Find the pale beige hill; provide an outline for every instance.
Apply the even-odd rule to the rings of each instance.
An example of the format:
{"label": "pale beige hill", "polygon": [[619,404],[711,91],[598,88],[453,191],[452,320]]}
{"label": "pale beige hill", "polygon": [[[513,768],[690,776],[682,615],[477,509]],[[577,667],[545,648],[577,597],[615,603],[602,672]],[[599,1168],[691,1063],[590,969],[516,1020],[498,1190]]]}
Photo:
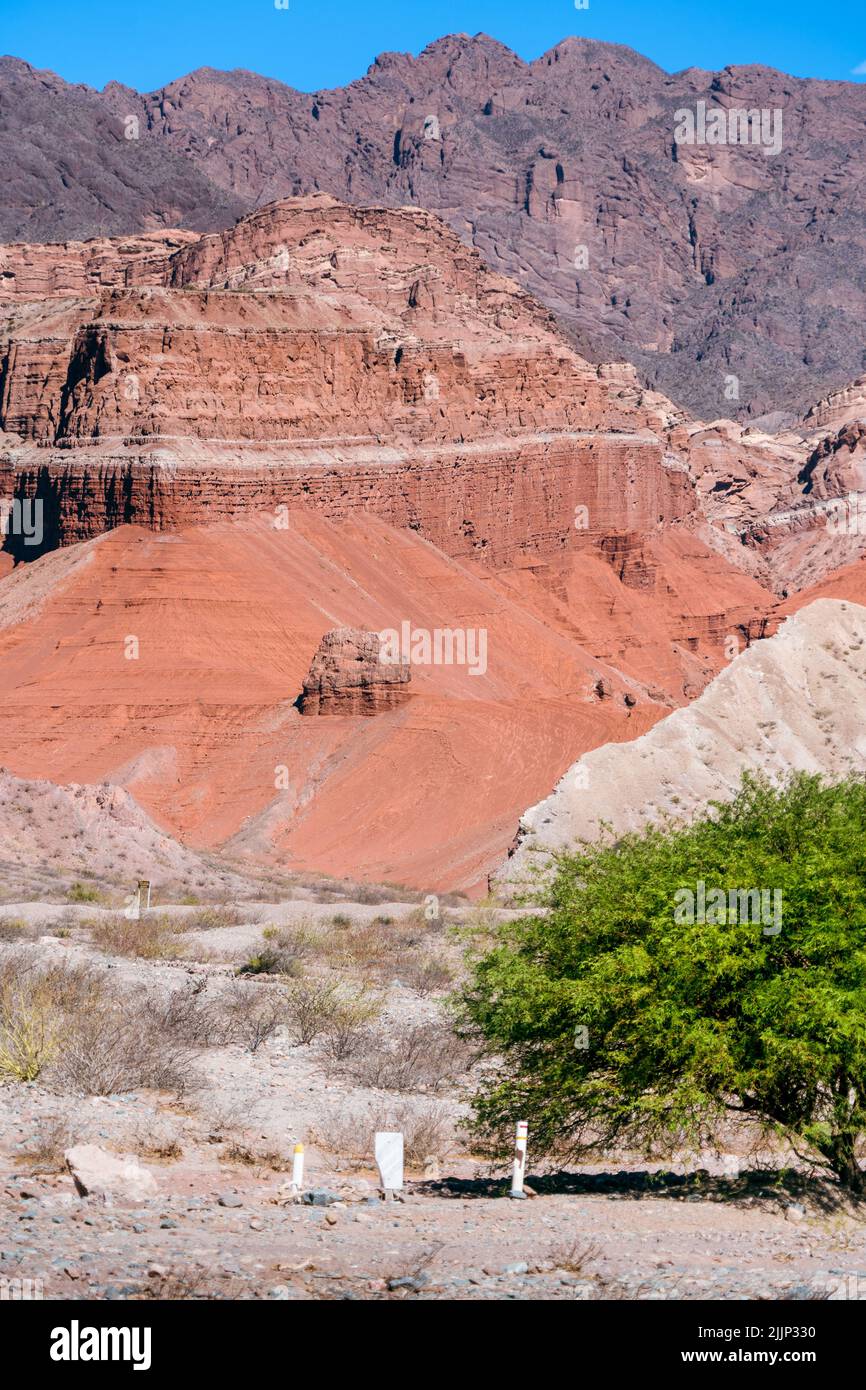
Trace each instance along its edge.
{"label": "pale beige hill", "polygon": [[550,862],[549,853],[602,835],[606,826],[616,836],[668,817],[685,820],[706,809],[708,801],[732,798],[745,770],[761,771],[776,779],[795,769],[840,776],[849,770],[866,771],[866,730],[862,721],[866,700],[866,607],[841,600],[819,599],[787,619],[774,637],[757,643],[737,657],[692,704],[676,711],[632,743],[604,745],[582,756],[565,774],[549,797],[528,810],[522,818],[515,852],[496,876],[501,887],[527,882]]}
{"label": "pale beige hill", "polygon": [[182,888],[194,893],[250,891],[248,881],[213,859],[191,852],[159,828],[124,788],[107,784],[59,786],[44,780],[19,779],[0,767],[0,876],[3,897],[16,896],[19,888],[41,882],[45,890],[62,889],[78,877],[105,883],[134,885],[138,878],[148,878],[161,886]]}

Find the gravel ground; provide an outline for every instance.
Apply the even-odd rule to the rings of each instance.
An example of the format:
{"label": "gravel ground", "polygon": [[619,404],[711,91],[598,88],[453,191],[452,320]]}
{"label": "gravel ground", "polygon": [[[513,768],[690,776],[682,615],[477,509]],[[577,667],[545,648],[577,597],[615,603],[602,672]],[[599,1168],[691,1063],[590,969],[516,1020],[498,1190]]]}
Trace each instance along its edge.
{"label": "gravel ground", "polygon": [[[405,1095],[367,1089],[326,1068],[317,1046],[293,1046],[281,1030],[253,1053],[238,1045],[208,1048],[194,1063],[196,1080],[183,1099],[149,1091],[91,1098],[63,1094],[37,1082],[0,1085],[0,1277],[40,1279],[45,1298],[68,1298],[667,1299],[866,1298],[866,1210],[839,1201],[832,1188],[799,1175],[737,1171],[743,1161],[732,1155],[703,1156],[699,1173],[673,1163],[662,1169],[619,1154],[616,1163],[529,1178],[534,1195],[524,1202],[508,1201],[502,1176],[493,1176],[461,1148],[453,1130],[466,1106],[462,1089]],[[256,904],[256,922],[196,932],[185,938],[191,960],[154,961],[104,956],[74,926],[66,937],[41,936],[33,947],[45,959],[88,960],[124,985],[165,993],[194,984],[213,997],[233,985],[235,967],[261,939],[261,923],[283,921],[268,904]],[[451,1138],[412,1172],[403,1202],[383,1202],[371,1167],[333,1155],[315,1136],[354,1115],[362,1140],[371,1114],[394,1114],[395,1107],[436,1108]],[[135,1156],[157,1179],[158,1195],[140,1204],[80,1197],[57,1152],[83,1141]],[[384,1023],[388,1028],[436,1018],[440,1004],[398,982],[385,987]],[[306,1184],[321,1206],[293,1202],[287,1183],[292,1144],[307,1144]],[[353,908],[359,919],[410,911],[404,905]],[[7,915],[51,927],[52,916],[16,906]],[[34,1164],[33,1152],[46,1135],[53,1135],[54,1160]],[[336,910],[330,905],[312,905],[324,920]],[[250,1161],[238,1162],[238,1144]]]}

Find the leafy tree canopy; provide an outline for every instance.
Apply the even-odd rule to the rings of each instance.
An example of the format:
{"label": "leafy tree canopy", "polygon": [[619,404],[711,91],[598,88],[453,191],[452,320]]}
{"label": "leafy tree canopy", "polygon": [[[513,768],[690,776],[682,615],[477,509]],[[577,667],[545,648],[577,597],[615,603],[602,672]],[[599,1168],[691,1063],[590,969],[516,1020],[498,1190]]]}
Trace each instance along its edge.
{"label": "leafy tree canopy", "polygon": [[713,805],[705,818],[685,828],[663,827],[562,855],[535,911],[499,927],[493,948],[476,961],[459,1005],[464,1026],[499,1060],[474,1101],[476,1131],[505,1153],[515,1119],[528,1119],[533,1153],[576,1157],[617,1144],[638,1145],[649,1153],[662,1141],[696,1146],[710,1141],[729,1112],[748,1113],[826,1163],[848,1187],[863,1189],[857,1147],[866,1122],[866,783],[854,777],[832,786],[800,773],[781,788],[747,777],[733,803]]}

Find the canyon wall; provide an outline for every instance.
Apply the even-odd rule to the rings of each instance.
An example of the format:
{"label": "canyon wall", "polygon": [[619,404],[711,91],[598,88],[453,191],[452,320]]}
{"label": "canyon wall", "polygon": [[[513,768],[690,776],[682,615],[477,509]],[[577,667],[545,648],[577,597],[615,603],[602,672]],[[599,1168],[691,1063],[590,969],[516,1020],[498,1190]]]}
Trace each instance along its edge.
{"label": "canyon wall", "polygon": [[639,389],[630,367],[590,367],[559,336],[549,314],[513,283],[493,273],[434,216],[418,210],[354,209],[316,196],[280,204],[252,215],[227,232],[206,236],[155,236],[59,247],[6,247],[2,254],[5,330],[0,340],[0,487],[4,495],[43,502],[43,549],[80,540],[130,521],[164,530],[261,511],[285,525],[284,511],[308,506],[335,520],[362,509],[420,533],[447,553],[501,565],[575,549],[616,533],[645,533],[692,515],[697,504],[686,466],[669,447],[680,423],[666,401]]}

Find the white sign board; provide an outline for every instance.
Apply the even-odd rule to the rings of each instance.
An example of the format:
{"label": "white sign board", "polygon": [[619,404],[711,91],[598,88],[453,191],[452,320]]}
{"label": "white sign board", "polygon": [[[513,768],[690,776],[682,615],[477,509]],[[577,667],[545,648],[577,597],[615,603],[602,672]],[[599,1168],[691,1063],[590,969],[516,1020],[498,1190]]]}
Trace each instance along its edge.
{"label": "white sign board", "polygon": [[382,1188],[387,1191],[398,1191],[403,1189],[404,1144],[402,1132],[376,1132],[375,1137],[375,1158]]}

